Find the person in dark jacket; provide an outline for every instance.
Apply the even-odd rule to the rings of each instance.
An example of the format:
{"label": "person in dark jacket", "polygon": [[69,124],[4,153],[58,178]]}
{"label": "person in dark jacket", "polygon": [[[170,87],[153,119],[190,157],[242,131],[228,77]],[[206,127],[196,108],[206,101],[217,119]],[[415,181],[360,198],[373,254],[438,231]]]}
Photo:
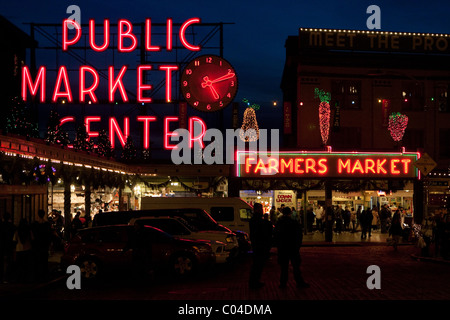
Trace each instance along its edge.
{"label": "person in dark jacket", "polygon": [[370,208],[365,209],[367,210],[362,211],[360,218],[361,222],[361,239],[366,239],[367,237],[367,233],[369,233],[369,237],[371,237],[371,225],[373,217],[372,213]]}
{"label": "person in dark jacket", "polygon": [[389,229],[389,236],[391,236],[392,237],[394,250],[397,250],[397,246],[399,242],[402,235],[403,230],[401,224],[401,217],[400,210],[397,210],[394,214],[393,216],[391,225]]}
{"label": "person in dark jacket", "polygon": [[258,289],[265,285],[260,280],[263,269],[266,262],[270,255],[270,250],[272,246],[272,240],[273,226],[271,222],[263,218],[263,206],[259,203],[255,203],[253,215],[249,222],[250,232],[250,237],[253,254],[253,263],[250,271],[249,282],[250,288]]}
{"label": "person in dark jacket", "polygon": [[289,263],[291,263],[293,268],[294,278],[298,287],[303,288],[310,287],[304,280],[300,269],[301,259],[299,251],[302,243],[302,229],[299,223],[291,218],[291,209],[287,207],[283,209],[283,215],[279,218],[275,227],[274,236],[275,244],[278,251],[278,262],[281,268],[280,279],[280,288],[285,288],[287,284],[288,278]]}

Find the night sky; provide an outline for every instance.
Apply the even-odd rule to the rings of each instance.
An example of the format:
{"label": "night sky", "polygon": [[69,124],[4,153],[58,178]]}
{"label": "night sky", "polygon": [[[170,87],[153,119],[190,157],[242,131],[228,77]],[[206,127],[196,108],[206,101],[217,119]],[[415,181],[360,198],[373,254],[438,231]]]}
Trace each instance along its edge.
{"label": "night sky", "polygon": [[151,18],[153,22],[164,22],[169,16],[176,22],[182,22],[189,18],[198,17],[204,22],[229,22],[234,24],[225,26],[224,57],[231,62],[238,73],[240,82],[237,100],[241,101],[244,97],[261,105],[260,121],[276,121],[281,123],[281,103],[274,107],[272,101],[282,102],[280,84],[285,58],[285,41],[289,35],[297,35],[299,27],[367,30],[366,21],[369,16],[366,12],[368,6],[374,4],[381,8],[381,31],[397,31],[443,33],[450,33],[449,15],[450,11],[450,2],[446,1],[319,1],[265,1],[233,0],[221,1],[181,1],[177,0],[157,1],[150,0],[126,1],[114,0],[100,1],[47,1],[3,1],[0,6],[0,14],[29,34],[29,27],[23,23],[29,22],[44,23],[59,23],[68,16],[66,9],[69,5],[76,4],[81,8],[81,21],[86,24],[91,17],[101,22],[108,17],[112,23],[123,17],[135,23],[145,22],[145,18]]}

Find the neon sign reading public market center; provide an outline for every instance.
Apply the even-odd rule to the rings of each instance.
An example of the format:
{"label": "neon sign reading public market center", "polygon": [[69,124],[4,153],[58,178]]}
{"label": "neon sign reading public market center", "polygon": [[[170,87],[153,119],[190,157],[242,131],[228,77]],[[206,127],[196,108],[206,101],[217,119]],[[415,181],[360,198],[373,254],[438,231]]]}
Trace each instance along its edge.
{"label": "neon sign reading public market center", "polygon": [[[144,72],[165,72],[165,102],[172,102],[172,73],[178,71],[178,65],[172,64],[158,65],[157,70],[153,70],[153,65],[138,65],[136,75],[136,103],[152,103],[152,98],[144,96],[144,92],[152,90],[152,85],[144,83]],[[24,102],[31,96],[38,98],[41,103],[46,102],[47,71],[45,66],[39,66],[33,81],[29,66],[22,66],[21,93]],[[79,83],[78,96],[80,103],[98,103],[96,91],[99,86],[99,73],[94,67],[83,65],[78,68]],[[152,24],[151,19],[145,19],[145,35],[141,37],[145,51],[151,52],[172,51],[173,47],[173,21],[169,17],[166,21],[166,33],[164,46],[152,44]],[[138,46],[138,38],[133,32],[133,26],[131,22],[125,19],[119,19],[117,26],[117,51],[124,53],[133,52]],[[114,66],[108,66],[108,103],[114,103],[118,94],[124,103],[129,101],[123,80],[124,76],[128,69],[125,64],[116,75]],[[57,103],[61,98],[69,102],[74,102],[74,96],[68,74],[67,66],[61,65],[57,71],[57,75],[50,102]],[[62,24],[62,51],[67,51],[82,38],[82,28],[75,20],[65,19]],[[103,43],[99,44],[96,39],[95,20],[91,19],[89,23],[89,48],[96,52],[102,52],[108,49],[110,45],[110,22],[107,18],[103,22]],[[114,139],[116,135],[123,147],[130,132],[128,117],[124,117],[122,130],[116,117],[109,117],[109,135],[112,147],[115,147]],[[191,25],[200,23],[200,18],[190,18],[181,24],[179,32],[179,40],[185,49],[191,51],[200,51],[202,47],[190,43],[185,37]],[[150,123],[157,120],[154,116],[137,116],[136,121],[143,123],[144,128],[143,149],[149,149]],[[179,121],[179,117],[172,116],[164,118],[164,147],[171,150],[176,146],[169,143],[170,137],[174,135],[169,129],[169,123]],[[89,116],[84,119],[89,137],[97,137],[100,133],[90,130],[90,123],[102,121],[100,116]],[[199,123],[203,128],[207,127],[200,117],[191,117],[189,121],[189,127],[193,128],[194,124]],[[68,116],[61,119],[60,124],[75,121],[74,117]],[[72,25],[75,31],[69,34],[69,29]],[[93,79],[88,85],[87,78]]]}
{"label": "neon sign reading public market center", "polygon": [[420,153],[372,153],[350,152],[281,152],[272,154],[265,152],[239,151],[237,153],[236,175],[239,177],[259,177],[264,176],[276,178],[286,178],[290,177],[301,178],[397,178],[417,178],[419,175],[419,171],[414,165],[415,161],[420,157]]}

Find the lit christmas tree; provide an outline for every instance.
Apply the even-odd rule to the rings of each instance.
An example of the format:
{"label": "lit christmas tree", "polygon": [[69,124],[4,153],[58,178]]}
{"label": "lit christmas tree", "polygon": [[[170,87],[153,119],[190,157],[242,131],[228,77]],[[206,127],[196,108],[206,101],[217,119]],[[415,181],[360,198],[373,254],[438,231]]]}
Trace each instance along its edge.
{"label": "lit christmas tree", "polygon": [[406,128],[408,123],[408,117],[398,112],[396,113],[392,113],[389,117],[388,129],[394,141],[398,142],[402,140]]}
{"label": "lit christmas tree", "polygon": [[85,151],[88,152],[92,152],[94,148],[94,144],[87,133],[86,126],[83,122],[83,124],[78,126],[75,139],[73,143],[73,146],[75,150]]}
{"label": "lit christmas tree", "polygon": [[28,137],[39,137],[39,132],[37,122],[33,121],[34,118],[29,108],[25,104],[21,97],[18,97],[13,98],[6,111],[6,122],[4,126],[4,131],[7,133],[11,133],[20,135]]}
{"label": "lit christmas tree", "polygon": [[106,130],[102,129],[99,133],[99,135],[97,139],[97,146],[96,153],[100,155],[106,157],[113,157],[114,153],[114,151],[112,148],[111,143],[107,134]]}
{"label": "lit christmas tree", "polygon": [[127,139],[126,143],[123,149],[122,155],[122,159],[125,160],[132,160],[136,159],[137,152],[135,147],[131,136],[128,136]]}
{"label": "lit christmas tree", "polygon": [[323,144],[326,145],[329,136],[330,122],[330,107],[329,102],[331,99],[331,93],[320,90],[317,87],[315,90],[315,98],[319,98],[321,102],[319,106],[319,123],[322,140]]}
{"label": "lit christmas tree", "polygon": [[255,141],[259,139],[259,129],[256,117],[255,111],[261,107],[257,104],[251,104],[247,99],[243,99],[243,101],[248,106],[244,112],[243,121],[241,128],[240,135],[241,140],[246,142]]}
{"label": "lit christmas tree", "polygon": [[51,110],[47,126],[47,131],[45,141],[49,143],[53,143],[58,144],[65,146],[67,146],[70,142],[68,135],[68,133],[61,129],[60,126],[59,114],[55,111]]}

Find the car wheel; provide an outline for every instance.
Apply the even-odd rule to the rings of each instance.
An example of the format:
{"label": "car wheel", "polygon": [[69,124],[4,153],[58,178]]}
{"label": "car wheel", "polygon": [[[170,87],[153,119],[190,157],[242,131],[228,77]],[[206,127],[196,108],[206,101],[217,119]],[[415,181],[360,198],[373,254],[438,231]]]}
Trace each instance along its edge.
{"label": "car wheel", "polygon": [[98,260],[92,257],[85,257],[81,259],[80,259],[78,264],[80,268],[82,278],[87,279],[94,279],[98,278],[99,272],[99,265]]}
{"label": "car wheel", "polygon": [[181,253],[183,254],[178,254],[173,257],[171,265],[172,271],[176,274],[174,275],[182,276],[186,276],[192,274],[195,270],[195,259],[191,256],[187,254]]}

